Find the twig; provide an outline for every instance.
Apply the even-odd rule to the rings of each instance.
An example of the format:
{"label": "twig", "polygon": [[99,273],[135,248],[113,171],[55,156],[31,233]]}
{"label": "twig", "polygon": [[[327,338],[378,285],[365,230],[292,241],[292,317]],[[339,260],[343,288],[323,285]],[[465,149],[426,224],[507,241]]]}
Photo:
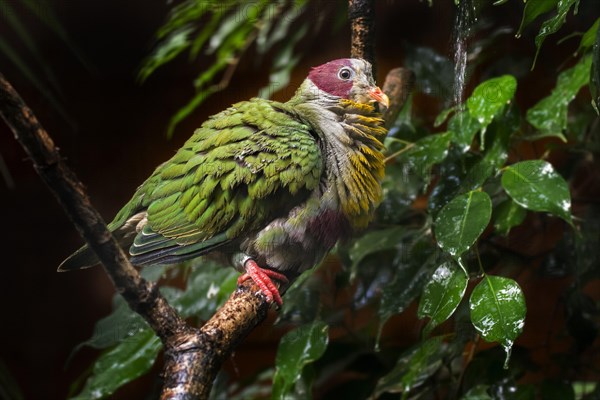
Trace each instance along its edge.
{"label": "twig", "polygon": [[389,71],[387,75],[382,89],[388,96],[390,100],[390,105],[383,113],[386,127],[389,128],[396,120],[402,108],[406,102],[415,82],[415,76],[413,72],[405,68],[396,68]]}
{"label": "twig", "polygon": [[351,57],[364,59],[370,62],[373,67],[373,75],[375,76],[376,68],[374,54],[374,0],[349,0],[348,5],[348,17],[351,23]]}

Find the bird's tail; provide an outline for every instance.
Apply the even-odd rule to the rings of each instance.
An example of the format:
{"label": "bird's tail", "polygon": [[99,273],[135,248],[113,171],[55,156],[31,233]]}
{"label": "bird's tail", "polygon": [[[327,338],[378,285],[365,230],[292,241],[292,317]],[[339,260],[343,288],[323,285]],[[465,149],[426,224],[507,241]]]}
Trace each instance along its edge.
{"label": "bird's tail", "polygon": [[72,254],[60,264],[58,268],[58,272],[64,272],[79,269],[87,268],[92,267],[100,263],[100,262],[95,253],[86,245],[85,245]]}

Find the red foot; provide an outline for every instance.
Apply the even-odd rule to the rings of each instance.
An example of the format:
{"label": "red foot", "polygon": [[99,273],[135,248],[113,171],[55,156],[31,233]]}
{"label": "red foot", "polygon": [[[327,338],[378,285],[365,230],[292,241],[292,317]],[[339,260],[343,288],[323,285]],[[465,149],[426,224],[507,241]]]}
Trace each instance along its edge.
{"label": "red foot", "polygon": [[280,306],[283,304],[282,299],[277,288],[270,278],[272,278],[284,284],[288,282],[286,276],[275,271],[261,268],[253,259],[248,259],[244,265],[246,272],[238,278],[238,285],[251,278],[259,287],[262,293],[266,298],[268,303],[272,303],[274,301]]}

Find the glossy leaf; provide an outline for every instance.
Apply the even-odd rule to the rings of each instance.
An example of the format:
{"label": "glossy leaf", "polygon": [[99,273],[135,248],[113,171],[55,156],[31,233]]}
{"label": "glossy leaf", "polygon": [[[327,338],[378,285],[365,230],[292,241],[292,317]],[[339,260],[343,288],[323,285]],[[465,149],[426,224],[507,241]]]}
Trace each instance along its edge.
{"label": "glossy leaf", "polygon": [[470,248],[487,226],[490,220],[491,214],[491,201],[487,193],[479,191],[472,191],[456,197],[441,209],[436,218],[434,225],[434,229],[438,245],[457,259],[462,254]]}
{"label": "glossy leaf", "polygon": [[[571,8],[579,3],[579,0],[562,0],[557,2],[557,12],[555,16],[545,21],[542,25],[538,34],[535,39],[536,51],[533,66],[535,66],[536,61],[543,43],[547,36],[556,32],[564,25],[568,13]],[[538,2],[543,2],[547,0],[538,0]],[[554,0],[550,1],[554,3]]]}
{"label": "glossy leaf", "polygon": [[592,97],[592,104],[595,108],[596,114],[600,115],[600,26],[596,29],[595,40],[595,44],[593,45],[592,56],[592,60],[593,58],[590,74],[590,93]]}
{"label": "glossy leaf", "polygon": [[578,53],[587,49],[593,46],[596,41],[596,37],[598,30],[600,26],[600,16],[592,25],[583,35],[581,39],[579,47],[577,51]]}
{"label": "glossy leaf", "polygon": [[501,181],[503,187],[511,198],[518,204],[523,207],[532,211],[547,212],[560,217],[572,225],[571,211],[571,203],[568,185],[564,179],[560,176],[548,162],[541,160],[531,160],[517,163],[506,167],[503,173]]}
{"label": "glossy leaf", "polygon": [[507,354],[505,368],[509,360],[511,349],[515,339],[520,335],[523,330],[526,312],[525,300],[522,290],[514,280],[505,277],[485,275],[483,280],[474,288],[470,298],[470,310],[472,323],[483,338],[489,342],[499,342],[504,348]]}
{"label": "glossy leaf", "polygon": [[527,121],[540,131],[541,135],[535,137],[555,136],[560,138],[566,142],[563,133],[567,126],[567,118],[568,106],[575,97],[581,88],[589,82],[592,59],[591,54],[584,57],[573,67],[561,73],[558,77],[557,83],[551,94],[540,101],[527,111],[526,117]]}
{"label": "glossy leaf", "polygon": [[419,303],[418,314],[419,318],[429,317],[430,320],[424,329],[424,335],[428,336],[431,330],[449,318],[455,311],[463,297],[468,283],[468,279],[463,270],[451,262],[446,262],[438,267],[425,287]]}
{"label": "glossy leaf", "polygon": [[523,11],[523,15],[520,26],[516,35],[518,37],[522,36],[523,29],[541,15],[551,10],[555,7],[559,0],[530,0],[525,3],[525,7]]}
{"label": "glossy leaf", "polygon": [[450,107],[450,108],[443,110],[436,118],[434,122],[434,127],[438,127],[443,124],[450,115],[456,111],[456,107]]}
{"label": "glossy leaf", "polygon": [[431,241],[430,237],[425,237],[421,239],[403,247],[399,251],[398,255],[394,261],[397,271],[392,281],[385,285],[382,292],[380,305],[378,312],[380,319],[379,333],[386,322],[391,316],[402,312],[421,294],[424,287],[434,270],[439,264],[439,255]]}
{"label": "glossy leaf", "polygon": [[402,226],[398,226],[390,228],[370,231],[355,241],[349,252],[350,259],[354,268],[360,263],[363,258],[370,254],[378,252],[382,250],[396,247],[404,233],[406,232],[406,228]]}
{"label": "glossy leaf", "polygon": [[287,393],[302,376],[302,372],[306,365],[315,361],[321,357],[327,348],[328,342],[328,326],[322,321],[314,321],[313,323],[298,328],[289,332],[281,339],[277,353],[276,360],[276,370],[273,379],[273,390],[272,399],[285,399]]}
{"label": "glossy leaf", "polygon": [[416,346],[406,354],[400,357],[392,370],[378,381],[375,389],[373,398],[377,398],[384,393],[403,393],[405,397],[410,390],[421,384],[441,367],[443,358],[445,354],[444,349],[444,344],[440,337],[434,337],[424,341]]}
{"label": "glossy leaf", "polygon": [[456,113],[450,120],[448,126],[448,130],[452,132],[452,142],[458,145],[460,149],[464,152],[468,151],[475,135],[481,128],[481,124],[474,118],[470,114],[469,110],[466,109]]}
{"label": "glossy leaf", "polygon": [[452,134],[448,132],[446,133],[434,134],[425,137],[417,141],[412,148],[404,153],[403,157],[414,166],[416,173],[423,177],[427,177],[432,166],[442,161],[447,154]]}
{"label": "glossy leaf", "polygon": [[229,297],[236,287],[239,273],[233,269],[225,267],[205,259],[199,259],[194,261],[190,275],[187,281],[187,286],[185,291],[180,291],[176,292],[173,298],[169,299],[170,303],[185,317],[196,316],[204,320],[209,319],[216,311]]}
{"label": "glossy leaf", "polygon": [[481,125],[481,137],[480,144],[483,148],[485,141],[484,134],[487,127],[495,117],[501,112],[506,105],[510,103],[516,91],[517,83],[516,79],[510,75],[506,75],[499,77],[490,79],[482,83],[475,88],[471,96],[466,103],[471,116]]}
{"label": "glossy leaf", "polygon": [[493,400],[493,398],[488,392],[488,386],[483,384],[471,388],[460,400]]}
{"label": "glossy leaf", "polygon": [[81,393],[72,400],[89,400],[106,398],[111,395],[121,386],[144,374],[153,365],[157,355],[162,346],[160,340],[151,329],[147,328],[134,335],[100,356],[94,365],[93,374],[87,381]]}
{"label": "glossy leaf", "polygon": [[508,199],[498,205],[494,211],[494,228],[502,235],[507,235],[513,227],[520,225],[526,217],[526,210],[511,199]]}

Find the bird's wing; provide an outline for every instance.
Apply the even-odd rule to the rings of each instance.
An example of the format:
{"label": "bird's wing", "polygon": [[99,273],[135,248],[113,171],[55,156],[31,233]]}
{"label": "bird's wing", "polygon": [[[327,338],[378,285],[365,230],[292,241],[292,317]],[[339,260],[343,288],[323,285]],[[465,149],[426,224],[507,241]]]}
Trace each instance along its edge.
{"label": "bird's wing", "polygon": [[130,249],[133,263],[141,265],[179,261],[197,256],[263,227],[275,218],[284,215],[307,198],[318,187],[323,169],[323,161],[319,145],[310,127],[297,120],[284,104],[259,99],[237,104],[225,111],[212,117],[201,126],[171,160],[161,165],[149,179],[138,190],[139,205],[146,209],[147,223],[135,239]]}

